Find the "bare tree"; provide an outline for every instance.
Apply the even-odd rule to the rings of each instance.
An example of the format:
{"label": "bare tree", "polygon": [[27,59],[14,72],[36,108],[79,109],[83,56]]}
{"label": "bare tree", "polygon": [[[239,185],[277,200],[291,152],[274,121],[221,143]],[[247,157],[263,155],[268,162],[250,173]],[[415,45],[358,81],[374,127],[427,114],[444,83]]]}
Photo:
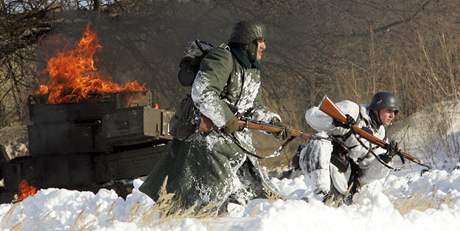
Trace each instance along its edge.
{"label": "bare tree", "polygon": [[[25,97],[43,68],[44,57],[39,52],[47,47],[46,40],[49,35],[62,34],[77,40],[85,23],[92,22],[105,48],[100,55],[103,69],[113,74],[115,80],[138,79],[147,84],[158,101],[169,109],[187,89],[179,87],[176,78],[177,66],[183,50],[189,41],[199,38],[218,44],[227,40],[231,27],[237,20],[246,19],[263,21],[268,27],[268,49],[263,68],[264,78],[264,98],[273,109],[281,112],[288,121],[297,126],[303,126],[303,114],[306,107],[316,104],[325,93],[336,99],[347,98],[363,102],[376,91],[386,89],[401,93],[404,87],[415,85],[419,89],[430,86],[447,93],[454,91],[454,87],[446,88],[444,82],[420,81],[412,83],[402,74],[410,74],[408,67],[424,67],[430,62],[435,69],[446,65],[433,60],[440,60],[441,55],[434,55],[437,45],[433,35],[444,33],[447,41],[458,35],[458,24],[454,23],[458,16],[459,7],[454,0],[439,1],[431,0],[388,0],[384,1],[370,0],[290,0],[246,1],[242,0],[172,1],[114,0],[110,1],[90,0],[18,0],[1,2],[0,29],[0,79],[3,83],[0,98],[7,108],[6,100],[11,105],[17,105],[14,111],[19,113]],[[403,95],[404,103],[421,105],[428,97],[428,91],[421,91]],[[429,60],[420,56],[420,38],[423,38]],[[455,83],[456,73],[451,67],[450,81],[449,86]],[[408,107],[404,114],[409,114],[419,107]],[[458,56],[453,52],[449,62],[455,63]],[[297,99],[293,101],[285,102],[287,97]],[[417,101],[409,101],[416,95]],[[427,76],[419,72],[417,76]]]}

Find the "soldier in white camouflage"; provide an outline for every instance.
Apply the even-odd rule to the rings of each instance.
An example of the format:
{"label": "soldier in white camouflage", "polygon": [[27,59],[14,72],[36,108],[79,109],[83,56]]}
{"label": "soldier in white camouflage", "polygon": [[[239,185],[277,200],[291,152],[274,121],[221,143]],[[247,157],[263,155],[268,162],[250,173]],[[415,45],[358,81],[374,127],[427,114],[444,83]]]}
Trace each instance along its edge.
{"label": "soldier in white camouflage", "polygon": [[392,94],[388,92],[378,92],[373,97],[369,105],[361,105],[347,100],[336,103],[337,107],[347,116],[347,123],[343,124],[334,120],[316,107],[308,109],[305,116],[307,123],[318,132],[314,136],[300,152],[299,164],[304,173],[314,186],[314,192],[328,204],[334,205],[347,204],[351,203],[353,194],[363,185],[384,177],[389,173],[392,159],[397,153],[398,148],[396,141],[391,141],[387,151],[371,143],[353,132],[350,128],[352,124],[362,128],[380,139],[387,140],[385,128],[391,125],[400,108],[399,100]]}

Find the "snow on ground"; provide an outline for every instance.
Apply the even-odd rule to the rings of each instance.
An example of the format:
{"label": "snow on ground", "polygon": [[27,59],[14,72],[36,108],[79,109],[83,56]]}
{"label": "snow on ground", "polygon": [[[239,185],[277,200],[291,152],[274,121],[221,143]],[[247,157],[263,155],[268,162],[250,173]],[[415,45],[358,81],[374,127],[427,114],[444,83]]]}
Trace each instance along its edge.
{"label": "snow on ground", "polygon": [[[460,111],[460,104],[453,103],[443,107],[449,110],[420,112],[397,124],[392,132],[404,149],[445,170],[433,170],[420,175],[420,169],[411,164],[402,171],[392,173],[386,178],[366,186],[355,196],[353,205],[334,208],[326,206],[312,197],[311,184],[302,175],[292,179],[272,179],[273,183],[287,196],[288,200],[266,200],[258,199],[251,201],[244,207],[235,207],[229,215],[220,217],[196,218],[160,218],[152,200],[136,189],[126,199],[121,198],[113,191],[102,189],[97,193],[73,191],[64,189],[42,189],[36,195],[16,204],[0,204],[0,230],[188,230],[192,231],[213,230],[225,231],[230,230],[338,230],[342,231],[379,230],[420,230],[460,230],[460,169],[454,169],[460,148],[458,136],[460,129],[460,121],[455,117]],[[11,140],[11,136],[0,136],[0,142],[8,153],[21,153],[26,151],[21,145],[25,139],[14,138],[17,142],[3,142],[2,137]],[[1,129],[14,135],[21,134],[17,130]],[[139,178],[133,182],[137,189],[142,182]],[[308,203],[301,198],[309,198]]]}
{"label": "snow on ground", "polygon": [[[447,171],[443,170],[433,170],[422,175],[417,171],[393,174],[364,188],[356,197],[354,205],[335,208],[326,206],[317,200],[310,198],[309,202],[299,199],[310,194],[311,188],[302,175],[293,179],[271,179],[290,200],[267,200],[257,199],[252,201],[245,207],[226,216],[215,218],[182,218],[160,219],[153,208],[154,202],[136,189],[124,200],[113,191],[102,189],[97,193],[72,191],[63,189],[42,189],[36,195],[16,204],[0,204],[0,229],[5,230],[166,230],[317,230],[354,230],[460,230],[460,170]],[[143,182],[138,179],[133,182],[136,188]]]}

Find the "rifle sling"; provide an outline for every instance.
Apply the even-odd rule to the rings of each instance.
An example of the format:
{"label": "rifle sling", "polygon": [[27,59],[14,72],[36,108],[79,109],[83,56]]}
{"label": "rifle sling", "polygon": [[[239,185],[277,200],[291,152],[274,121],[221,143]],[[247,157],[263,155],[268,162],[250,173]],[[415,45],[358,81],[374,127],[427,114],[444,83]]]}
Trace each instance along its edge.
{"label": "rifle sling", "polygon": [[374,150],[378,148],[378,146],[376,146],[372,148],[371,145],[368,147],[357,137],[355,136],[357,140],[364,148],[368,149],[368,153],[372,154],[378,161],[380,163],[386,167],[390,169],[395,171],[399,171],[400,170],[399,168],[395,168],[386,163],[382,160],[380,158],[377,154],[375,154]]}

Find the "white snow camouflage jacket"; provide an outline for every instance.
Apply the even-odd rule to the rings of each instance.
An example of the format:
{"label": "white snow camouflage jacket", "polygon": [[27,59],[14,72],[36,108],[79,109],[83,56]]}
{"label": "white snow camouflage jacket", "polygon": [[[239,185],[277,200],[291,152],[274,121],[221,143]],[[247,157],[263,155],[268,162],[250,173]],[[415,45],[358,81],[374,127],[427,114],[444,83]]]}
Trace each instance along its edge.
{"label": "white snow camouflage jacket", "polygon": [[[351,129],[333,126],[333,119],[321,111],[316,107],[312,107],[306,111],[305,118],[308,124],[319,133],[315,135],[320,139],[314,139],[310,141],[306,148],[301,151],[300,163],[301,167],[313,180],[316,185],[317,193],[321,191],[327,193],[330,189],[331,180],[336,189],[342,194],[346,194],[348,189],[348,181],[351,172],[350,165],[345,173],[340,172],[337,167],[331,164],[331,154],[333,150],[333,146],[330,140],[321,138],[328,138],[329,136],[344,137],[342,141],[349,150],[348,156],[361,168],[363,174],[360,178],[360,183],[364,185],[376,179],[384,178],[389,172],[389,169],[376,160],[374,156],[368,152],[370,148],[376,155],[383,154],[386,150],[376,146],[365,139],[356,134],[346,135]],[[385,139],[385,129],[382,124],[377,128],[371,127],[371,120],[366,105],[359,105],[351,101],[346,100],[335,103],[344,114],[348,114],[355,119],[358,126],[362,128],[366,127],[370,129],[375,136],[381,139]]]}

